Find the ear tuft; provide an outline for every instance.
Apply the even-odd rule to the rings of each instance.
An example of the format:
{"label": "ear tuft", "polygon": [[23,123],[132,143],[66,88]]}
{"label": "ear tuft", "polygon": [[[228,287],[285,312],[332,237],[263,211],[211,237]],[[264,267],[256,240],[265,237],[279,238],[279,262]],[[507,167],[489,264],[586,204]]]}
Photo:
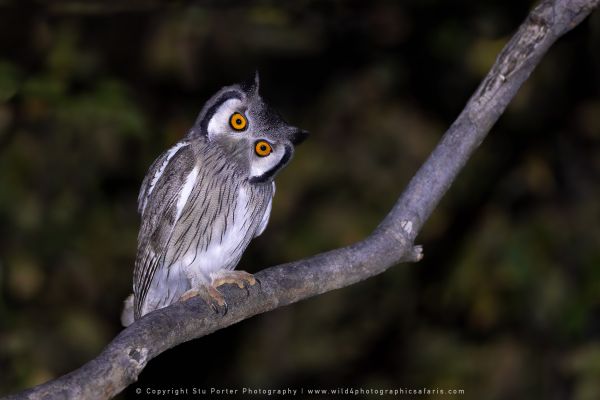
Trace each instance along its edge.
{"label": "ear tuft", "polygon": [[246,80],[239,84],[241,88],[246,94],[251,95],[258,95],[259,93],[259,88],[260,82],[259,73],[257,69],[254,74]]}
{"label": "ear tuft", "polygon": [[255,70],[254,79],[254,85],[256,93],[258,94],[260,82],[259,71],[257,70]]}

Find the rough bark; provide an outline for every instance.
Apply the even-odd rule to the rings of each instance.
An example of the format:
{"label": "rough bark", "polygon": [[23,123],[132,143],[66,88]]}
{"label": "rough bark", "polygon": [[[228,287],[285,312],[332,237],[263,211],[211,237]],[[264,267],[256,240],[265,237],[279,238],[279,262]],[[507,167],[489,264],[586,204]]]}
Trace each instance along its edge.
{"label": "rough bark", "polygon": [[412,245],[420,229],[474,151],[479,145],[546,52],[557,39],[580,23],[597,6],[600,0],[545,0],[535,7],[502,51],[491,69],[454,123],[450,127],[430,156],[419,170],[387,216],[370,236],[355,244],[294,262],[265,269],[256,275],[262,285],[252,287],[248,298],[245,292],[227,287],[223,289],[230,311],[224,316],[216,314],[199,299],[195,298],[151,313],[124,330],[94,359],[73,372],[46,383],[8,397],[9,399],[74,398],[99,399],[111,398],[135,381],[149,360],[170,348],[184,342],[204,336],[248,318],[328,291],[344,287],[378,274],[400,262],[418,261],[421,256],[420,248]]}

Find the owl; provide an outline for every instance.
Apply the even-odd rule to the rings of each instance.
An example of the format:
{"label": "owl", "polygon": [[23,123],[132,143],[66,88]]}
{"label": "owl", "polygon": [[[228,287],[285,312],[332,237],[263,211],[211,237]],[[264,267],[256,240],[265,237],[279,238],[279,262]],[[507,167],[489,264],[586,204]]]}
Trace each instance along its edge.
{"label": "owl", "polygon": [[279,171],[288,164],[294,153],[294,147],[306,138],[307,131],[288,125],[275,110],[265,103],[259,93],[258,73],[248,82],[224,87],[206,102],[193,126],[184,138],[157,158],[151,166],[142,183],[138,198],[138,210],[141,220],[133,280],[133,294],[127,298],[121,320],[125,326],[154,310],[199,295],[216,310],[228,307],[218,287],[227,283],[243,287],[256,284],[255,278],[247,272],[234,270],[251,240],[262,234],[268,224],[275,188],[274,179]]}

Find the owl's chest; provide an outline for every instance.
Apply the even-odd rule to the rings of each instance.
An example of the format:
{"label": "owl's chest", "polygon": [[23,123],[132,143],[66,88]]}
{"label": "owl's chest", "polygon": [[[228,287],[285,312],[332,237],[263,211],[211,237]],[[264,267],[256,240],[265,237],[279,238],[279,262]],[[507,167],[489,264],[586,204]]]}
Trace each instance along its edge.
{"label": "owl's chest", "polygon": [[186,205],[186,210],[181,215],[176,224],[172,241],[173,247],[171,253],[172,261],[187,270],[191,270],[197,273],[208,274],[217,270],[235,268],[248,244],[259,232],[270,212],[270,204],[272,193],[254,190],[244,185],[209,189],[197,188],[191,192]]}

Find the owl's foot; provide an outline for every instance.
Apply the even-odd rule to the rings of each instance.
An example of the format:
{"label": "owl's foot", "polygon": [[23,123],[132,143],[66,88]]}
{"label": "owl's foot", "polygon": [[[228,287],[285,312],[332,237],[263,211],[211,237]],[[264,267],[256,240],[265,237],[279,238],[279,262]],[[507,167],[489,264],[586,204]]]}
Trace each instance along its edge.
{"label": "owl's foot", "polygon": [[212,308],[215,313],[218,313],[220,308],[224,308],[224,314],[228,313],[227,312],[227,304],[222,294],[214,287],[210,285],[202,286],[202,289],[191,289],[183,293],[183,294],[179,299],[179,301],[186,301],[194,297],[199,296]]}
{"label": "owl's foot", "polygon": [[184,292],[178,301],[186,301],[194,297],[198,296],[202,297],[205,302],[210,305],[213,310],[218,314],[220,309],[224,309],[223,315],[227,314],[228,306],[222,294],[217,288],[226,284],[235,284],[241,289],[246,289],[247,294],[250,295],[247,286],[252,286],[260,282],[251,274],[244,271],[219,271],[211,275],[211,285],[201,285],[197,288],[194,288]]}
{"label": "owl's foot", "polygon": [[214,290],[215,294],[219,296],[223,300],[226,314],[228,308],[226,303],[225,303],[221,293],[216,289],[220,286],[227,284],[232,284],[236,285],[241,289],[245,289],[248,296],[249,292],[247,286],[252,286],[260,282],[251,274],[244,271],[236,271],[222,270],[211,275],[212,282],[208,289]]}
{"label": "owl's foot", "polygon": [[199,291],[194,289],[190,289],[183,293],[183,294],[179,299],[179,301],[183,302],[188,300],[199,295],[200,293]]}
{"label": "owl's foot", "polygon": [[212,282],[211,286],[216,288],[225,284],[233,284],[237,285],[240,289],[244,289],[247,286],[254,286],[257,282],[256,278],[251,274],[247,272],[243,271],[219,271],[212,276]]}

